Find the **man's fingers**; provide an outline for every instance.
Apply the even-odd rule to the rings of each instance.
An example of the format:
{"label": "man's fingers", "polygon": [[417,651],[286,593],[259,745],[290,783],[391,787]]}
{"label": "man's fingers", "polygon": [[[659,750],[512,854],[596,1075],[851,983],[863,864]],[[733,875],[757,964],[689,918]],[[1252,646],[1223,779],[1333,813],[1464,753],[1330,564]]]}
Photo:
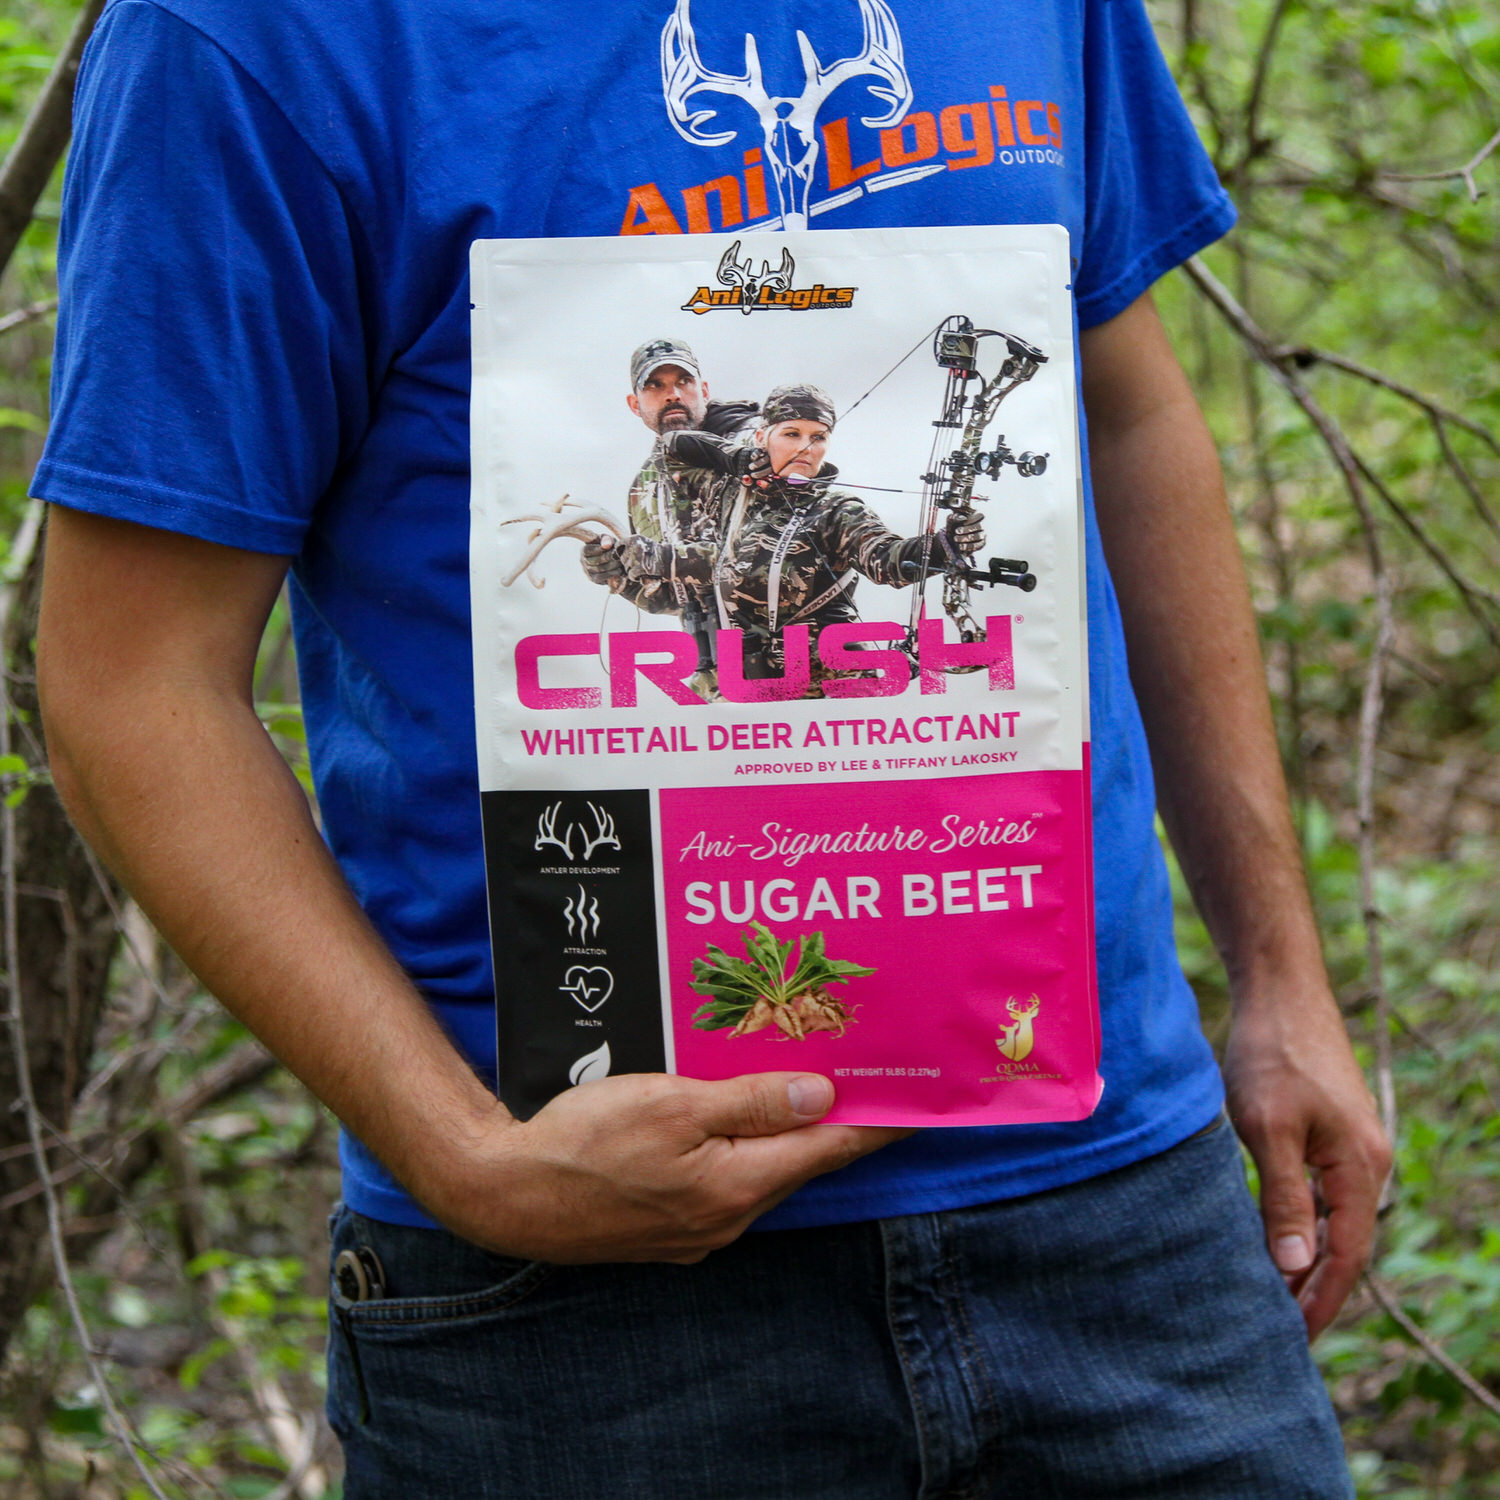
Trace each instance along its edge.
{"label": "man's fingers", "polygon": [[1295,1276],[1308,1272],[1316,1256],[1316,1205],[1304,1163],[1304,1143],[1291,1133],[1280,1132],[1246,1140],[1256,1161],[1260,1179],[1260,1206],[1269,1248],[1275,1264],[1284,1275]]}
{"label": "man's fingers", "polygon": [[693,1093],[697,1120],[705,1135],[743,1137],[771,1136],[822,1120],[834,1103],[834,1089],[830,1080],[818,1074],[783,1072],[750,1075],[720,1082],[698,1084]]}
{"label": "man's fingers", "polygon": [[765,1212],[810,1178],[836,1170],[910,1132],[906,1130],[819,1124],[771,1136],[733,1138],[708,1145],[724,1153],[718,1169],[758,1203],[754,1214]]}
{"label": "man's fingers", "polygon": [[1376,1152],[1374,1161],[1368,1156],[1356,1156],[1322,1168],[1319,1185],[1328,1210],[1324,1225],[1324,1245],[1312,1276],[1298,1292],[1298,1301],[1308,1326],[1309,1338],[1315,1338],[1332,1320],[1352,1290],[1371,1253],[1379,1196],[1384,1181],[1383,1158]]}

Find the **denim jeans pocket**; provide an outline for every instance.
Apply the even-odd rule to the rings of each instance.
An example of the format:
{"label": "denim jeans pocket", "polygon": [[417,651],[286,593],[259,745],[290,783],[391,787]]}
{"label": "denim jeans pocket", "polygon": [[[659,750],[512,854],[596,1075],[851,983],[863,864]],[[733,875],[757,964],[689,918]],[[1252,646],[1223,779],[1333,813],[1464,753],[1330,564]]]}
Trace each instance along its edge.
{"label": "denim jeans pocket", "polygon": [[384,1291],[379,1295],[352,1298],[334,1277],[329,1288],[328,1416],[341,1436],[398,1403],[411,1384],[442,1383],[440,1374],[424,1380],[423,1369],[430,1361],[463,1356],[464,1346],[543,1286],[558,1268],[549,1264],[494,1254],[443,1231],[382,1223],[341,1207],[331,1222],[332,1257],[350,1249],[372,1259]]}
{"label": "denim jeans pocket", "polygon": [[530,1294],[558,1269],[551,1264],[495,1254],[444,1231],[389,1224],[371,1220],[345,1208],[337,1213],[332,1225],[332,1256],[350,1248],[373,1254],[380,1270],[384,1293],[361,1300],[348,1297],[335,1279],[330,1288],[330,1305],[350,1328],[425,1325],[461,1322],[504,1309]]}
{"label": "denim jeans pocket", "polygon": [[389,1297],[353,1303],[335,1290],[332,1299],[353,1328],[361,1331],[385,1327],[421,1327],[468,1322],[502,1311],[526,1298],[552,1276],[558,1268],[544,1262],[518,1262],[516,1270],[504,1279],[476,1291],[451,1296]]}

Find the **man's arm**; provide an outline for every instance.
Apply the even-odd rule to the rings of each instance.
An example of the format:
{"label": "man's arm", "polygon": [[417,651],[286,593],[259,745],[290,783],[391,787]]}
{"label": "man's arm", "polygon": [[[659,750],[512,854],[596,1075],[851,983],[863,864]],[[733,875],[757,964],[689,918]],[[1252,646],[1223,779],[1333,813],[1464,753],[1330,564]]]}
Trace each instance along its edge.
{"label": "man's arm", "polygon": [[700,1259],[809,1177],[844,1164],[898,1134],[815,1123],[832,1104],[832,1085],[815,1075],[775,1073],[716,1084],[649,1074],[612,1078],[571,1089],[525,1123],[516,1122],[478,1082],[356,904],[314,826],[303,794],[254,714],[251,684],[256,647],[286,569],[285,560],[54,506],[50,513],[39,647],[40,688],[55,783],[76,823],[195,972],[386,1164],[428,1210],[463,1236],[506,1254],[562,1261]]}
{"label": "man's arm", "polygon": [[[1326,977],[1282,775],[1248,590],[1211,437],[1148,295],[1082,337],[1083,388],[1099,527],[1120,602],[1135,687],[1150,744],[1162,817],[1204,920],[1226,965],[1235,1010],[1224,1065],[1231,1118],[1257,1163],[1268,1242],[1278,1265],[1293,1283],[1312,1337],[1326,1326],[1347,1296],[1370,1252],[1376,1207],[1391,1157]],[[1310,1167],[1327,1210],[1326,1239],[1318,1240]]]}

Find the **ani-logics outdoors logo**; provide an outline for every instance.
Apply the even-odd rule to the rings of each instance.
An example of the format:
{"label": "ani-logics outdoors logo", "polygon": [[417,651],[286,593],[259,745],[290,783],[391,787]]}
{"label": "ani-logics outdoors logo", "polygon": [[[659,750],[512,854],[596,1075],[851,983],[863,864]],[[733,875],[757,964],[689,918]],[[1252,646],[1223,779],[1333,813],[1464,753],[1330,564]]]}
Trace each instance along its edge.
{"label": "ani-logics outdoors logo", "polygon": [[737,240],[724,252],[716,271],[716,278],[725,290],[700,285],[681,309],[700,315],[712,311],[737,309],[747,315],[755,311],[772,310],[802,311],[845,308],[852,306],[857,287],[825,287],[821,282],[811,287],[794,288],[795,261],[789,250],[783,248],[780,262],[774,269],[768,260],[762,259],[759,272],[755,270],[755,256],[749,253],[740,261],[741,241]]}

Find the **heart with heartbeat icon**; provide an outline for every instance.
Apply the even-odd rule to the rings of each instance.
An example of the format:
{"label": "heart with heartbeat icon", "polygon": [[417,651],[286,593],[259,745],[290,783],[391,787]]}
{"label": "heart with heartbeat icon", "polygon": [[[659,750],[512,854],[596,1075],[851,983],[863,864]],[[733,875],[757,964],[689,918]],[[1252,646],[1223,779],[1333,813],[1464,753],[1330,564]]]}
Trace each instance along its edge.
{"label": "heart with heartbeat icon", "polygon": [[608,969],[600,966],[585,967],[574,965],[566,971],[563,983],[559,987],[562,991],[571,995],[586,1012],[592,1013],[598,1010],[613,993],[613,977]]}

